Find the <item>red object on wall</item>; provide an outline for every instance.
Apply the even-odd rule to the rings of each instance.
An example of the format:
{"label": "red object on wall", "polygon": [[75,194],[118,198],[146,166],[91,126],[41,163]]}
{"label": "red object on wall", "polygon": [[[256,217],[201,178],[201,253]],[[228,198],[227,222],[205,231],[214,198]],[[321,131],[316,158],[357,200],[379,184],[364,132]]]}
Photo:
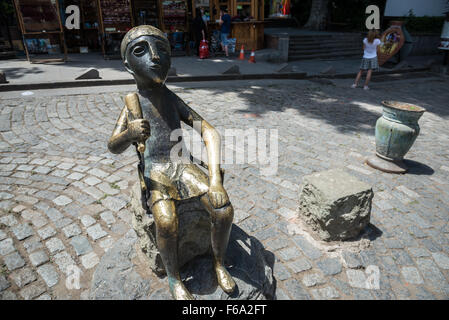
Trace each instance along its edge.
{"label": "red object on wall", "polygon": [[199,55],[200,59],[204,59],[209,57],[209,49],[208,44],[206,40],[202,40],[200,43],[199,51]]}
{"label": "red object on wall", "polygon": [[284,0],[282,11],[283,11],[283,15],[289,15],[290,13],[290,0]]}

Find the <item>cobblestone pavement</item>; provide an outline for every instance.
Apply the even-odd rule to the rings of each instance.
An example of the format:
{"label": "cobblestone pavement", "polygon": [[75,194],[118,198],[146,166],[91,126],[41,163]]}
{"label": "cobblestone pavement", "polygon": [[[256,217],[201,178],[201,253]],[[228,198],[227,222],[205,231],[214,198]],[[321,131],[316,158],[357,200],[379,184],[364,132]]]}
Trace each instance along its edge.
{"label": "cobblestone pavement", "polygon": [[[194,89],[185,87],[174,89],[180,96],[221,131],[227,128],[273,128],[279,131],[279,155],[277,176],[263,177],[256,165],[227,166],[225,184],[236,211],[234,222],[249,234],[259,239],[276,257],[274,265],[278,299],[447,299],[449,295],[449,161],[448,149],[449,133],[449,93],[447,80],[436,78],[424,78],[407,81],[373,82],[373,90],[349,89],[350,80],[319,83],[308,81],[274,82],[238,88],[215,87]],[[86,299],[94,268],[103,254],[130,229],[130,213],[127,208],[129,190],[136,177],[135,169],[136,157],[132,149],[117,157],[107,151],[106,144],[122,104],[123,92],[10,99],[0,99],[0,297],[4,299]],[[375,192],[371,221],[365,235],[368,240],[356,250],[345,247],[334,249],[299,231],[296,216],[300,184],[304,175],[330,168],[342,168],[372,185]],[[381,113],[380,100],[399,100],[418,104],[428,109],[420,121],[421,133],[408,155],[411,172],[405,175],[393,175],[379,172],[363,164],[364,158],[374,153],[374,124]],[[77,265],[81,271],[81,288],[69,290],[66,284],[71,265]],[[166,288],[165,279],[155,279],[150,290]],[[379,269],[380,285],[367,286],[376,274]]]}

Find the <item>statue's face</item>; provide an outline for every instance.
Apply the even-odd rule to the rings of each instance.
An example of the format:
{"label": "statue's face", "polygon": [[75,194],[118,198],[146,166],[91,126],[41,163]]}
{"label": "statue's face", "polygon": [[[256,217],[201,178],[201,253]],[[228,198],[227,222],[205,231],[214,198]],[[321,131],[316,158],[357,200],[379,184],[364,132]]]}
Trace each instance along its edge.
{"label": "statue's face", "polygon": [[163,84],[166,80],[171,61],[170,56],[169,45],[167,41],[157,36],[141,36],[128,44],[125,54],[125,65],[128,71],[133,74],[137,82],[152,86],[153,85]]}

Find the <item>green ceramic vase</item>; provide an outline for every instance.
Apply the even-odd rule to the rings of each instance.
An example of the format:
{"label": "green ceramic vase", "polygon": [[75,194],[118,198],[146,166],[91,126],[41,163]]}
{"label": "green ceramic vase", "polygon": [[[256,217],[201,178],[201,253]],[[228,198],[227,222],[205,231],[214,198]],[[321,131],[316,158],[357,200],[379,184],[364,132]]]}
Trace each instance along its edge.
{"label": "green ceramic vase", "polygon": [[401,161],[412,146],[420,132],[418,121],[425,111],[425,109],[421,107],[412,104],[393,101],[383,101],[383,115],[377,120],[375,129],[376,153],[381,158],[391,161]]}

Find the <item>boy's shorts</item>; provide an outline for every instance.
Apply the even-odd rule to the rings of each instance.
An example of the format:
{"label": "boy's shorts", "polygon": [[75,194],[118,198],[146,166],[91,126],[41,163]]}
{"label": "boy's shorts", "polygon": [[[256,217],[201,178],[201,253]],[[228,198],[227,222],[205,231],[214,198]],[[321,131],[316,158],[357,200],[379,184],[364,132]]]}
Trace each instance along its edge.
{"label": "boy's shorts", "polygon": [[229,33],[221,33],[221,41],[224,46],[228,45],[228,39]]}

